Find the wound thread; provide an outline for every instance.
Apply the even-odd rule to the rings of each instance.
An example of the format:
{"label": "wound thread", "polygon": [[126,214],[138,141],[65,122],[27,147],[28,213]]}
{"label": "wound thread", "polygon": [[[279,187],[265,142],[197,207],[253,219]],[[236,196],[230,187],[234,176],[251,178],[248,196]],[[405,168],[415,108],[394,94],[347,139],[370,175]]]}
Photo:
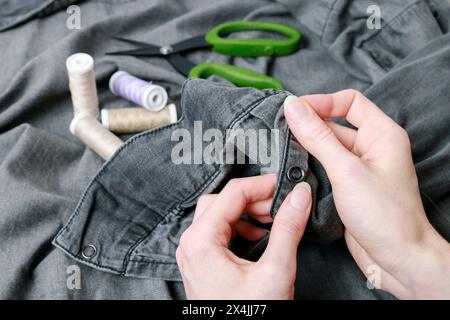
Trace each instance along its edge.
{"label": "wound thread", "polygon": [[109,86],[112,93],[142,106],[151,111],[157,112],[166,106],[168,97],[166,90],[162,87],[140,79],[124,71],[117,71],[110,77]]}
{"label": "wound thread", "polygon": [[99,110],[99,104],[98,100],[94,69],[94,61],[92,57],[85,53],[77,53],[70,56],[66,61],[66,67],[68,72],[69,84],[75,116],[82,114],[88,114],[94,117],[98,116]]}
{"label": "wound thread", "polygon": [[71,121],[70,130],[72,134],[76,136],[101,157],[105,160],[108,160],[120,147],[123,143],[123,141],[109,131],[94,117],[88,114],[80,114]]}
{"label": "wound thread", "polygon": [[152,112],[140,107],[136,108],[106,109],[102,109],[101,114],[101,121],[104,126],[113,132],[118,133],[129,133],[140,132],[177,122],[177,112],[174,104],[170,104],[158,112]]}

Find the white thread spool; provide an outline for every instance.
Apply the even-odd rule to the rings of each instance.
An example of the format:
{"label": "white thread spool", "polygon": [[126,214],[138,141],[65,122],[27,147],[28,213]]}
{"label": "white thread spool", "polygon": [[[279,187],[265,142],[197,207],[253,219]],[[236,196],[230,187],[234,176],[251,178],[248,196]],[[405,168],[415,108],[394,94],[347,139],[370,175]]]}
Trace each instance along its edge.
{"label": "white thread spool", "polygon": [[101,109],[101,121],[104,126],[113,132],[120,133],[127,133],[140,132],[177,122],[177,112],[174,104],[170,104],[163,109],[157,112],[152,112],[140,107],[136,108],[106,109]]}
{"label": "white thread spool", "polygon": [[162,87],[140,79],[124,71],[116,71],[111,77],[109,83],[110,91],[115,95],[120,96],[128,100],[136,103],[151,111],[157,112],[163,109],[167,105],[168,97],[167,91]]}
{"label": "white thread spool", "polygon": [[88,114],[94,117],[98,116],[99,108],[96,85],[94,70],[94,61],[92,57],[85,53],[77,53],[72,55],[67,59],[66,64],[69,80],[69,84],[75,116],[82,114]]}
{"label": "white thread spool", "polygon": [[72,134],[76,136],[101,157],[105,160],[108,160],[120,147],[123,143],[123,141],[109,131],[95,118],[88,114],[80,114],[71,121],[70,130]]}

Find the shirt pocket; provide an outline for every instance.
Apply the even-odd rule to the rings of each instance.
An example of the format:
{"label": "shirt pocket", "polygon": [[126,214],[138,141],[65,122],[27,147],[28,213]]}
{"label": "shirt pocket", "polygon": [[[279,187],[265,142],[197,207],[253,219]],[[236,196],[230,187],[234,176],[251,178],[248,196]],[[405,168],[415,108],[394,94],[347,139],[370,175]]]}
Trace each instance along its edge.
{"label": "shirt pocket", "polygon": [[[419,50],[424,47],[431,41],[442,35],[443,31],[437,17],[437,12],[431,1],[403,0],[379,0],[369,3],[365,1],[352,1],[336,0],[330,12],[321,37],[321,42],[327,49],[331,57],[345,68],[352,76],[365,82],[374,83],[381,79],[387,73],[410,54]],[[375,19],[379,23],[374,23]]]}

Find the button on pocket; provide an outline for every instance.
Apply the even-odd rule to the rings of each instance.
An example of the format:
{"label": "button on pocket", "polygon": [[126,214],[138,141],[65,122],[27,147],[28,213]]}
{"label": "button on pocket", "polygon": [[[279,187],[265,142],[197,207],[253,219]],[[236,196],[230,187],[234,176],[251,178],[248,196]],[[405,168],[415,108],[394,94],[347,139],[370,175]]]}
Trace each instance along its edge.
{"label": "button on pocket", "polygon": [[90,244],[85,246],[84,245],[82,252],[82,256],[86,259],[90,259],[96,255],[97,249],[94,245]]}
{"label": "button on pocket", "polygon": [[287,176],[289,180],[296,183],[300,182],[304,179],[305,175],[305,174],[304,170],[297,166],[293,166],[288,169]]}

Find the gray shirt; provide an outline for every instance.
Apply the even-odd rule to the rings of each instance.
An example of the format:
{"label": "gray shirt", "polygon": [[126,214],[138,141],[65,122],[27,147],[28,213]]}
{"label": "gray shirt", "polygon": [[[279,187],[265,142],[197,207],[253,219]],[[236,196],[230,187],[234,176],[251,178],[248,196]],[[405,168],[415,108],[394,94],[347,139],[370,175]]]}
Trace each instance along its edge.
{"label": "gray shirt", "polygon": [[[95,57],[97,86],[101,106],[110,108],[132,106],[129,102],[112,95],[107,88],[108,77],[119,68],[142,78],[152,80],[168,88],[171,100],[180,106],[181,87],[185,79],[161,58],[106,57],[104,52],[122,49],[124,45],[111,40],[105,33],[127,36],[156,44],[169,44],[205,32],[221,22],[236,20],[259,20],[281,22],[299,29],[303,35],[299,52],[289,56],[273,58],[231,58],[206,50],[187,55],[196,63],[211,61],[234,64],[269,74],[282,81],[287,90],[297,95],[335,91],[351,87],[362,91],[409,133],[424,204],[432,224],[446,239],[450,240],[450,125],[450,38],[447,32],[450,19],[447,2],[426,0],[346,1],[326,0],[304,1],[285,0],[275,1],[200,1],[91,0],[81,2],[81,29],[69,30],[66,23],[69,15],[63,10],[71,1],[35,1],[26,6],[8,1],[0,2],[0,59],[1,63],[0,88],[0,298],[116,299],[137,298],[184,298],[184,292],[174,262],[174,249],[180,234],[192,217],[196,197],[203,191],[216,191],[236,172],[235,168],[219,170],[220,178],[207,188],[182,189],[188,186],[172,179],[169,184],[187,201],[181,211],[175,206],[177,197],[162,200],[147,211],[136,205],[143,199],[154,204],[163,185],[151,180],[155,171],[150,165],[139,169],[140,160],[152,158],[152,152],[143,153],[142,149],[155,142],[148,138],[154,136],[163,143],[163,132],[169,132],[170,128],[145,133],[129,140],[110,162],[103,166],[103,161],[69,132],[68,127],[73,115],[64,60],[74,52],[87,52]],[[314,185],[315,209],[309,226],[310,234],[302,243],[299,252],[299,270],[296,286],[296,298],[373,299],[392,297],[388,294],[367,288],[365,276],[358,268],[349,254],[341,237],[342,228],[333,208],[330,186],[321,166],[298,145],[288,148],[299,152],[292,160],[309,172],[308,181]],[[211,125],[227,126],[226,117],[216,117],[212,111],[225,104],[236,114],[250,105],[255,106],[250,123],[252,127],[285,128],[278,110],[285,93],[234,88],[205,81],[189,81],[183,94],[185,118],[195,120],[201,106]],[[142,190],[126,188],[135,199],[119,199],[124,163],[141,171],[150,183]],[[381,11],[381,29],[367,28],[368,7],[376,3]],[[121,231],[108,238],[95,228],[112,222]],[[82,249],[94,239],[97,251],[93,259],[82,259]],[[290,186],[279,166],[279,202]],[[146,218],[129,224],[121,213],[127,213]],[[144,237],[157,226],[166,238]],[[139,243],[131,237],[136,229],[143,233]],[[132,261],[121,250],[135,250]],[[113,196],[95,201],[100,194]],[[246,167],[245,174],[253,174],[252,168]],[[122,210],[113,210],[117,204],[123,204]],[[173,204],[172,210],[161,210]]]}

